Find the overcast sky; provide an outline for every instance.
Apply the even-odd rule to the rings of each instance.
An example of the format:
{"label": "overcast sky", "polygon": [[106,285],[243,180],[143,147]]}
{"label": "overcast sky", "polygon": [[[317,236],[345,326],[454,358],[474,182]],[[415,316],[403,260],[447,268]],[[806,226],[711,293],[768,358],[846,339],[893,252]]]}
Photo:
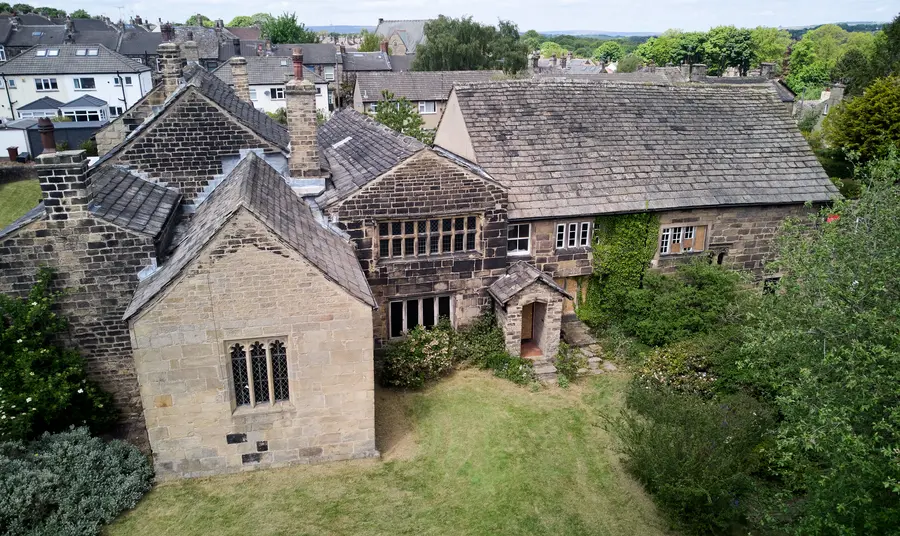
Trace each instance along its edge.
{"label": "overcast sky", "polygon": [[554,0],[309,0],[295,1],[197,0],[192,2],[181,0],[144,0],[130,3],[125,0],[77,0],[42,2],[36,0],[35,6],[45,5],[72,11],[82,6],[92,14],[104,14],[117,21],[121,12],[126,19],[136,14],[155,22],[160,18],[181,23],[194,12],[228,21],[236,15],[247,15],[257,12],[296,12],[299,20],[309,25],[345,24],[375,26],[379,17],[387,19],[408,19],[431,18],[441,14],[452,16],[470,15],[481,22],[494,23],[500,18],[516,21],[521,31],[589,30],[629,32],[646,31],[658,32],[670,28],[689,30],[704,30],[717,25],[759,26],[797,26],[840,21],[889,21],[900,12],[900,0]]}

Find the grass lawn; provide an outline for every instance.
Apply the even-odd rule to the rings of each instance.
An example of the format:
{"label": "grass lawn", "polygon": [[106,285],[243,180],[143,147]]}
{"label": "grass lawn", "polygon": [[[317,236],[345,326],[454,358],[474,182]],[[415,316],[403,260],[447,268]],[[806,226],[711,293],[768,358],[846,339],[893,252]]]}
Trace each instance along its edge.
{"label": "grass lawn", "polygon": [[110,536],[215,534],[219,535],[330,534],[553,534],[665,535],[667,527],[640,486],[622,471],[605,432],[599,425],[598,411],[618,408],[626,376],[613,373],[583,380],[568,390],[551,387],[534,392],[475,370],[464,370],[420,393],[377,392],[378,445],[385,459],[298,467],[168,483],[158,486],[133,510],[106,529]]}
{"label": "grass lawn", "polygon": [[41,193],[39,182],[34,179],[29,180],[23,180],[2,184],[0,184],[0,229],[5,227],[23,215],[38,204],[41,198]]}

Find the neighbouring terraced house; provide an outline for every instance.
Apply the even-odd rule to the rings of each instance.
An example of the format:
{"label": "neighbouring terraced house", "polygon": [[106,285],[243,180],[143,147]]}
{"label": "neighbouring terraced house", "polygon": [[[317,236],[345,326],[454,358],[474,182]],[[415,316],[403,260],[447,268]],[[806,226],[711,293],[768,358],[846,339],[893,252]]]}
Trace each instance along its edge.
{"label": "neighbouring terraced house", "polygon": [[149,446],[159,478],[213,474],[280,465],[375,456],[373,349],[418,325],[431,326],[443,317],[460,327],[487,311],[495,311],[511,353],[553,357],[559,343],[561,322],[592,270],[591,234],[598,215],[653,211],[660,216],[659,250],[652,264],[663,271],[698,255],[761,275],[780,221],[838,195],[772,88],[617,81],[499,81],[455,86],[431,147],[394,132],[353,110],[338,110],[323,127],[316,124],[314,84],[304,79],[300,50],[291,59],[295,79],[285,85],[288,127],[277,124],[217,78],[194,64],[183,70],[177,45],[161,44],[162,84],[105,129],[108,150],[90,169],[81,152],[46,153],[37,161],[45,201],[0,234],[0,290],[25,293],[39,265],[53,265],[70,292],[62,308],[72,320],[70,342],[85,354],[91,376],[114,394],[132,440]]}

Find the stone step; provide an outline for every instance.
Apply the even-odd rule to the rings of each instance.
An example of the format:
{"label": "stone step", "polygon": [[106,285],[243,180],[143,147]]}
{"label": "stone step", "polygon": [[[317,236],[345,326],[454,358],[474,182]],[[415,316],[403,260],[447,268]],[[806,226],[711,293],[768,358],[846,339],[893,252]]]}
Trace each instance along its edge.
{"label": "stone step", "polygon": [[556,369],[553,365],[549,363],[543,364],[535,364],[534,370],[536,378],[540,381],[545,382],[552,382],[556,381],[557,375]]}

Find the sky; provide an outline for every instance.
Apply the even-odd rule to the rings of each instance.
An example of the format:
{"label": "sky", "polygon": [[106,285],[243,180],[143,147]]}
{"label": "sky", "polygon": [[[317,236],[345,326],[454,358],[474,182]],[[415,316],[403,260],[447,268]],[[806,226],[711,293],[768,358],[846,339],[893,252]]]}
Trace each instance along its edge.
{"label": "sky", "polygon": [[198,0],[191,2],[180,0],[142,0],[130,3],[126,0],[75,0],[42,2],[37,0],[31,5],[55,7],[72,12],[80,7],[92,14],[104,14],[115,20],[139,15],[154,22],[160,19],[181,23],[197,11],[213,19],[222,18],[226,23],[235,16],[263,12],[278,14],[285,11],[296,13],[299,20],[308,25],[358,25],[375,26],[379,18],[392,19],[412,19],[433,18],[440,14],[457,17],[467,15],[483,23],[495,23],[499,19],[516,21],[521,32],[531,29],[541,31],[586,30],[628,32],[660,32],[673,27],[687,31],[705,30],[718,25],[791,27],[841,21],[889,21],[900,12],[900,0],[577,0],[308,0],[294,1]]}

